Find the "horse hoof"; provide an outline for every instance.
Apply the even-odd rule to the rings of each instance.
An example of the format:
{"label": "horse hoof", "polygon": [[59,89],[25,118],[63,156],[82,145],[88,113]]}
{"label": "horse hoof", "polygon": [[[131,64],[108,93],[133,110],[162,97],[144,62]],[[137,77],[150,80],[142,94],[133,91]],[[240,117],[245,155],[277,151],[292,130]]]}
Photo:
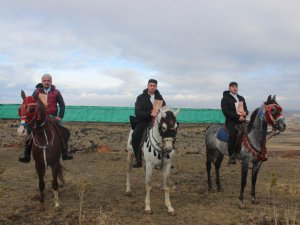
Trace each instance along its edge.
{"label": "horse hoof", "polygon": [[40,212],[41,211],[45,211],[45,208],[43,204],[40,204],[39,207]]}
{"label": "horse hoof", "polygon": [[259,204],[260,203],[259,200],[253,199],[252,198],[252,202],[251,200],[252,204]]}
{"label": "horse hoof", "polygon": [[171,216],[174,216],[175,215],[175,211],[170,211],[167,213]]}
{"label": "horse hoof", "polygon": [[239,208],[242,209],[244,208],[243,203],[240,203]]}
{"label": "horse hoof", "polygon": [[126,196],[131,197],[132,196],[132,192],[130,191],[129,191],[125,193]]}
{"label": "horse hoof", "polygon": [[223,192],[223,189],[220,187],[218,187],[217,190],[219,192]]}
{"label": "horse hoof", "polygon": [[149,215],[153,214],[153,213],[151,209],[149,210],[144,210],[145,214]]}

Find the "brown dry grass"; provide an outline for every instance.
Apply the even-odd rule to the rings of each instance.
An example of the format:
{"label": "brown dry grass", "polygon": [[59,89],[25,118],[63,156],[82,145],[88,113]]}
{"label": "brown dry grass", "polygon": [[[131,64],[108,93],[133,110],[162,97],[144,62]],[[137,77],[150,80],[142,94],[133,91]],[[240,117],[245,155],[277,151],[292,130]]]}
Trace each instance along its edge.
{"label": "brown dry grass", "polygon": [[[126,152],[122,151],[126,145],[128,130],[127,125],[113,126],[106,124],[82,124],[76,123],[66,124],[71,129],[73,137],[76,133],[87,133],[79,139],[91,138],[98,145],[95,150],[83,151],[79,154],[75,154],[74,160],[62,162],[68,170],[65,175],[66,184],[58,190],[62,205],[61,209],[54,209],[53,195],[51,189],[51,174],[49,169],[46,175],[46,196],[45,203],[46,211],[40,212],[36,198],[38,191],[37,177],[34,170],[34,163],[24,164],[18,162],[17,158],[21,150],[21,140],[14,142],[3,136],[3,129],[15,132],[15,126],[10,126],[10,121],[2,122],[0,158],[6,166],[0,178],[2,190],[0,197],[0,225],[12,225],[31,224],[35,225],[74,224],[90,225],[101,224],[114,224],[118,225],[125,224],[137,225],[142,224],[160,224],[164,225],[175,224],[195,224],[224,225],[255,224],[259,225],[274,224],[299,224],[300,182],[300,159],[297,154],[287,158],[283,158],[287,147],[283,143],[284,149],[279,149],[275,143],[288,142],[288,138],[300,130],[294,127],[292,132],[278,136],[270,142],[269,153],[276,149],[276,153],[263,164],[259,174],[256,191],[261,204],[255,205],[251,204],[250,191],[250,176],[245,192],[245,208],[240,211],[238,198],[240,185],[240,165],[228,166],[223,162],[221,170],[221,180],[224,192],[207,193],[205,161],[203,138],[203,131],[207,125],[184,125],[180,127],[177,143],[178,150],[173,163],[174,167],[171,173],[171,201],[176,213],[175,217],[168,216],[164,201],[160,171],[155,171],[153,178],[153,190],[151,196],[151,203],[154,215],[145,215],[143,211],[145,194],[143,169],[134,170],[132,180],[133,197],[125,196],[126,166]],[[102,149],[112,149],[112,151],[96,151]],[[289,149],[293,152],[298,149]]]}

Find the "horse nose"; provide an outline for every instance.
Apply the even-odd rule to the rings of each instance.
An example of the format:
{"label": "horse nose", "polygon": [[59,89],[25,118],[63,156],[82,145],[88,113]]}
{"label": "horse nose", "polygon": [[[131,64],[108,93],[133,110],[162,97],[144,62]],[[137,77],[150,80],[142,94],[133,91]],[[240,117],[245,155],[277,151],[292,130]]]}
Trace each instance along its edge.
{"label": "horse nose", "polygon": [[286,123],[284,123],[283,126],[283,131],[287,130],[286,129]]}

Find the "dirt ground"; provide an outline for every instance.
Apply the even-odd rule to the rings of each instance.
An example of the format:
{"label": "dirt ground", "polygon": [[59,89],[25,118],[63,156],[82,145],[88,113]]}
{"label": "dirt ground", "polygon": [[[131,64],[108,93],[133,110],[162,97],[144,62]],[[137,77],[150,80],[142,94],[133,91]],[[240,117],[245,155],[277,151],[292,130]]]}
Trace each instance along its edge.
{"label": "dirt ground", "polygon": [[[250,189],[251,176],[249,174],[245,195],[245,208],[239,210],[240,164],[227,166],[225,157],[221,170],[221,179],[223,192],[207,192],[205,161],[204,131],[208,125],[181,125],[178,134],[176,145],[177,149],[171,173],[171,201],[175,211],[175,216],[169,216],[165,206],[161,172],[156,170],[153,177],[153,186],[151,197],[152,215],[144,215],[144,203],[145,193],[143,169],[134,169],[132,179],[133,196],[129,197],[125,195],[126,169],[126,160],[127,154],[125,150],[129,128],[129,124],[87,123],[64,123],[71,131],[70,149],[74,155],[74,159],[70,161],[63,161],[63,166],[69,171],[65,172],[65,185],[59,188],[59,195],[62,206],[58,209],[54,207],[53,195],[51,187],[51,170],[47,170],[46,178],[45,201],[45,211],[40,211],[37,197],[38,191],[38,183],[33,161],[27,164],[19,163],[17,159],[22,150],[23,138],[17,137],[16,130],[19,122],[15,120],[0,120],[0,225],[19,225],[24,224],[43,225],[108,224],[115,225],[128,224],[133,225],[148,224],[152,225],[160,224],[164,225],[191,224],[227,225],[242,224],[300,224],[300,142],[299,138],[300,130],[300,125],[290,125],[286,132],[273,138],[268,142],[269,160],[263,164],[258,176],[256,191],[261,204],[251,204]],[[83,202],[79,202],[81,195]]]}

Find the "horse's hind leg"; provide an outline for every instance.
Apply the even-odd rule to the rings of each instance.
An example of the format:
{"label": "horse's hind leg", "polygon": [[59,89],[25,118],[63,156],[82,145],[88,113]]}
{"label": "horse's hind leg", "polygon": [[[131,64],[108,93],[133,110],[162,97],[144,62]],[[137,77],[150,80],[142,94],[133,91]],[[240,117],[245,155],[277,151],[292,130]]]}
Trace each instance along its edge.
{"label": "horse's hind leg", "polygon": [[133,152],[130,150],[128,150],[127,161],[127,172],[126,189],[126,195],[131,196],[131,182],[130,184],[131,179],[131,175],[133,160]]}
{"label": "horse's hind leg", "polygon": [[168,213],[171,215],[174,215],[175,212],[171,204],[169,192],[170,192],[169,175],[170,175],[171,163],[170,163],[166,165],[163,170],[164,185],[165,199],[165,204],[168,209]]}
{"label": "horse's hind leg", "polygon": [[208,188],[209,193],[212,189],[211,176],[210,172],[211,170],[211,160],[207,157],[206,164],[207,178],[208,180],[207,179]]}
{"label": "horse's hind leg", "polygon": [[61,168],[62,170],[61,165],[59,161],[57,164],[52,167],[52,178],[53,176],[52,182],[52,186],[54,195],[54,199],[55,207],[59,207],[60,206],[58,194],[58,176],[59,174],[62,175],[61,170]]}
{"label": "horse's hind leg", "polygon": [[36,171],[38,175],[39,179],[39,183],[40,199],[40,209],[42,210],[46,209],[44,207],[44,194],[45,184],[44,179],[45,171],[45,167],[43,163],[40,163],[36,162],[35,165]]}
{"label": "horse's hind leg", "polygon": [[216,160],[215,165],[216,177],[216,181],[217,191],[220,191],[218,192],[222,191],[222,187],[221,186],[219,173],[220,171],[221,164],[223,160],[224,156],[223,154],[219,154]]}
{"label": "horse's hind leg", "polygon": [[254,204],[258,204],[260,202],[256,199],[255,186],[256,188],[256,183],[258,172],[260,168],[261,164],[261,162],[255,162],[257,163],[253,163],[252,174],[251,192],[252,199],[252,203]]}

